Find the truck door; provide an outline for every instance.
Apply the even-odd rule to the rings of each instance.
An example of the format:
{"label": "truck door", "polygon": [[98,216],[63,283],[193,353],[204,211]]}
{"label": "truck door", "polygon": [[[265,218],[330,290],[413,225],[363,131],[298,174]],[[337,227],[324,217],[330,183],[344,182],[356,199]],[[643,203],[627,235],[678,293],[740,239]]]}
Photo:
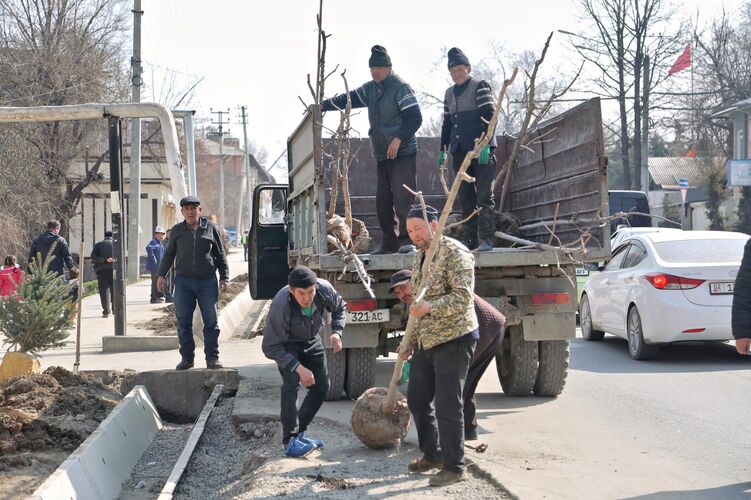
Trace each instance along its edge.
{"label": "truck door", "polygon": [[248,274],[250,292],[253,299],[271,299],[282,287],[286,285],[289,272],[287,251],[288,245],[287,226],[285,220],[287,201],[287,185],[271,184],[261,184],[256,187],[253,194],[252,223],[249,236]]}

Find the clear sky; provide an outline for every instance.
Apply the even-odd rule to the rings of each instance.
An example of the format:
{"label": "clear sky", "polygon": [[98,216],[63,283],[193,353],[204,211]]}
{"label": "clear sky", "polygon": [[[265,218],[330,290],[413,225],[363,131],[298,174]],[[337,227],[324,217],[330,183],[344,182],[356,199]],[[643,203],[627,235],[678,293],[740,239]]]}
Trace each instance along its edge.
{"label": "clear sky", "polygon": [[[234,136],[242,136],[236,108],[244,104],[249,110],[249,135],[256,142],[266,148],[272,161],[283,151],[288,136],[300,120],[303,107],[297,96],[311,102],[305,75],[315,72],[317,0],[258,1],[254,0],[143,0],[142,57],[145,62],[143,100],[157,100],[166,95],[165,85],[174,87],[174,92],[183,89],[200,77],[206,77],[197,88],[191,107],[197,110],[197,119],[211,119],[209,109],[231,109],[230,130]],[[332,35],[328,40],[327,67],[346,68],[351,87],[369,81],[368,60],[371,45],[380,44],[386,47],[392,58],[394,70],[417,89],[441,95],[448,84],[447,70],[434,67],[444,47],[459,46],[472,61],[488,56],[491,41],[501,42],[512,50],[532,49],[539,52],[549,32],[557,30],[580,31],[586,26],[578,17],[577,0],[496,1],[486,0],[382,0],[378,2],[359,0],[324,0],[323,28]],[[698,9],[700,20],[708,20],[725,4],[730,11],[736,8],[743,0],[683,0],[678,17],[695,17]],[[565,72],[576,70],[580,62],[571,56],[565,35],[555,34],[549,55],[550,63]],[[342,78],[333,75],[327,82],[326,96],[330,96],[343,90]],[[362,135],[367,133],[363,114],[356,123]],[[165,68],[173,69],[175,80],[164,79]]]}

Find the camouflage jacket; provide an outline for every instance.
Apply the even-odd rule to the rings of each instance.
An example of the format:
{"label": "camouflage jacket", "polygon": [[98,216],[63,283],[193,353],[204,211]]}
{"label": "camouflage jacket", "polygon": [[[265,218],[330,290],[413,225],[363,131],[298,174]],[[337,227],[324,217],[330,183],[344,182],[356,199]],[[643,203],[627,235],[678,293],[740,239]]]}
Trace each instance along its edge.
{"label": "camouflage jacket", "polygon": [[[432,305],[431,312],[417,320],[413,334],[413,344],[418,345],[423,349],[428,349],[466,334],[478,328],[478,323],[474,309],[473,299],[474,277],[474,257],[460,242],[445,236],[441,238],[437,255],[426,283],[428,288],[424,299]],[[416,255],[413,267],[412,285],[416,296],[419,292],[422,279],[422,265],[426,250],[419,250]]]}

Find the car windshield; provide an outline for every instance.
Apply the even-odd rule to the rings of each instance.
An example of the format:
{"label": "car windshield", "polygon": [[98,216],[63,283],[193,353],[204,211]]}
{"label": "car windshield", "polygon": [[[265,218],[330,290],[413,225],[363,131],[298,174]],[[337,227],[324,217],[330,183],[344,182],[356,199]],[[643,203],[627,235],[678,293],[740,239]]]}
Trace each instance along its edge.
{"label": "car windshield", "polygon": [[743,256],[746,240],[722,239],[708,239],[704,240],[688,240],[657,242],[655,246],[657,253],[664,261],[686,263],[721,263],[740,262]]}

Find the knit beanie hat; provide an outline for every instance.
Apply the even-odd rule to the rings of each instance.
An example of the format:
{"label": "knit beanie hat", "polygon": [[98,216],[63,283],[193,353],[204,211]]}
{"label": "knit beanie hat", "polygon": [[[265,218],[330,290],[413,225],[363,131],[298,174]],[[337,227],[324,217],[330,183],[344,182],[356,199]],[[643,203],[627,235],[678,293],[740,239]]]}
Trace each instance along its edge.
{"label": "knit beanie hat", "polygon": [[310,269],[306,267],[299,267],[292,270],[289,274],[288,279],[288,283],[291,287],[300,288],[307,288],[317,283],[317,275]]}
{"label": "knit beanie hat", "polygon": [[458,48],[454,47],[448,51],[448,68],[450,69],[455,66],[461,65],[465,65],[469,66],[470,64],[468,57]]}
{"label": "knit beanie hat", "polygon": [[378,45],[374,45],[371,49],[371,55],[369,59],[369,67],[391,67],[392,65],[391,59],[386,50],[383,46]]}
{"label": "knit beanie hat", "polygon": [[[425,210],[425,215],[428,221],[429,222],[438,221],[439,215],[437,210],[433,206],[426,205]],[[423,219],[423,210],[421,205],[416,205],[411,207],[409,213],[408,211],[407,219],[412,218],[416,218]]]}

